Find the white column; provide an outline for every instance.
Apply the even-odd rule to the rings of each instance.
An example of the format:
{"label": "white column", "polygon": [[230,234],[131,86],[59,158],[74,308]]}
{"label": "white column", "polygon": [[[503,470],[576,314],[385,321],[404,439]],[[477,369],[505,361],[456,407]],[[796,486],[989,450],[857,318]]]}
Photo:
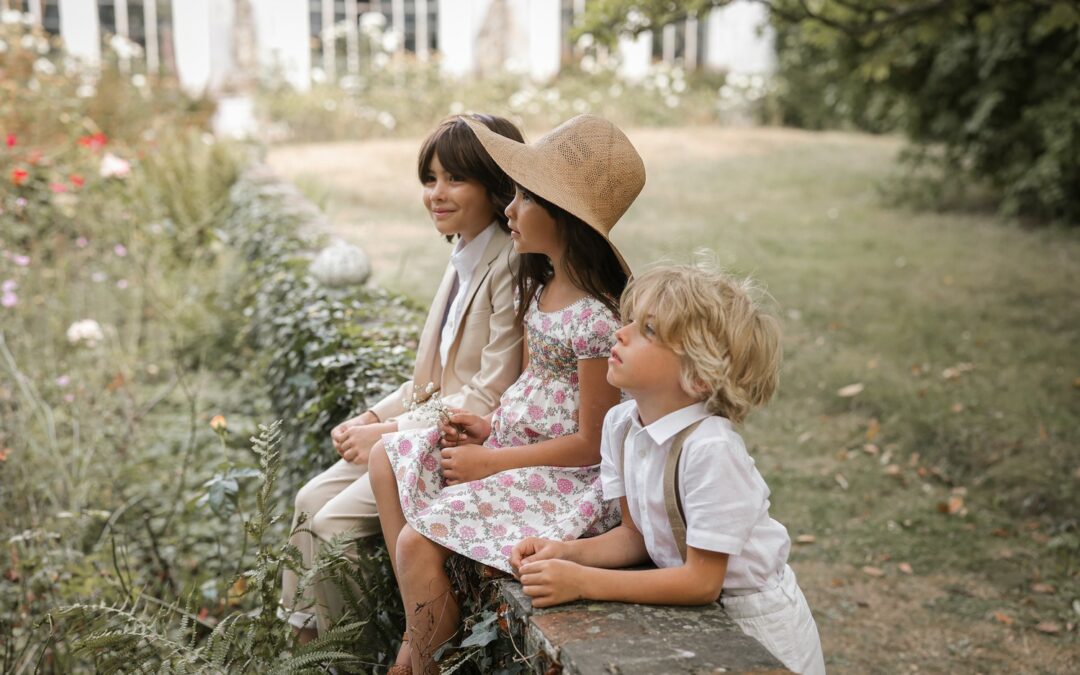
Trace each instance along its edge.
{"label": "white column", "polygon": [[[763,6],[749,0],[737,0],[731,4],[711,11],[707,19],[706,53],[705,57],[706,65],[711,69],[724,70],[734,73],[762,74],[772,72],[775,68],[776,59],[772,31],[768,23],[767,11]],[[759,27],[764,27],[760,34]]]}
{"label": "white column", "polygon": [[310,43],[310,19],[307,0],[259,0],[252,3],[256,40],[256,51],[259,67],[263,74],[277,72],[295,89],[302,91],[310,89],[311,54]]}
{"label": "white column", "polygon": [[[126,40],[130,39],[130,34],[128,10],[128,4],[127,0],[115,0],[114,5],[116,30],[116,34]],[[130,68],[130,61],[125,52],[119,61],[119,66],[122,72],[129,72]]]}
{"label": "white column", "polygon": [[689,15],[686,21],[685,28],[684,61],[684,65],[686,69],[693,70],[697,68],[698,54],[698,36],[699,24],[696,15]]}
{"label": "white column", "polygon": [[321,46],[322,54],[322,64],[328,82],[336,82],[336,49],[335,26],[335,0],[322,0]]}
{"label": "white column", "polygon": [[475,0],[438,0],[438,39],[442,70],[449,75],[464,76],[472,73],[475,67],[475,49],[476,33],[479,22],[474,20],[473,14],[478,11],[477,5],[483,5],[486,10],[486,3]]}
{"label": "white column", "polygon": [[415,33],[416,55],[419,60],[427,62],[429,56],[429,39],[428,10],[428,0],[415,0],[414,8],[415,14]]}
{"label": "white column", "polygon": [[538,81],[548,81],[559,72],[561,57],[561,3],[550,0],[529,0],[526,25],[529,38],[529,71],[532,78]]}
{"label": "white column", "polygon": [[144,0],[143,7],[144,15],[145,47],[147,71],[149,75],[157,75],[159,71],[159,59],[160,49],[158,39],[157,10],[157,0]]}
{"label": "white column", "polygon": [[404,51],[406,30],[405,21],[405,0],[392,0],[391,7],[391,22],[392,30],[397,36],[397,48],[395,51],[400,52]]}
{"label": "white column", "polygon": [[669,66],[674,64],[676,48],[677,28],[675,24],[668,24],[663,27],[662,32],[662,61]]}
{"label": "white column", "polygon": [[618,50],[621,62],[618,69],[618,74],[624,79],[631,81],[636,81],[645,77],[650,69],[652,57],[652,44],[653,36],[651,31],[644,31],[636,37],[629,34],[622,34],[618,40]]}
{"label": "white column", "polygon": [[350,75],[355,75],[359,73],[360,62],[359,51],[359,38],[358,11],[357,0],[345,0],[346,45],[347,61],[347,70]]}
{"label": "white column", "polygon": [[59,0],[60,31],[67,53],[88,65],[96,67],[100,62],[101,55],[100,28],[97,4],[96,0]]}
{"label": "white column", "polygon": [[[35,26],[40,27],[43,25],[43,5],[42,7],[43,0],[30,0],[29,5],[29,10]],[[8,2],[5,0],[4,5],[4,9],[8,9]]]}
{"label": "white column", "polygon": [[192,95],[201,95],[209,86],[211,75],[211,61],[210,0],[172,0],[172,14],[173,36],[177,73],[181,86]]}

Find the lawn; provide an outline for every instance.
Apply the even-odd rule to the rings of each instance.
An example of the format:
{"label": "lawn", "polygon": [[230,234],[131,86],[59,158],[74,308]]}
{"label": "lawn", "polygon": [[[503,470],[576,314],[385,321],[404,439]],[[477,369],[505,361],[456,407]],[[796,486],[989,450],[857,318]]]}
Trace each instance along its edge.
{"label": "lawn", "polygon": [[[1077,648],[1076,622],[1080,621],[1080,544],[1076,498],[1080,472],[1080,286],[1080,233],[1059,229],[1025,229],[983,213],[935,213],[894,206],[889,198],[900,143],[892,138],[768,129],[681,128],[630,130],[649,175],[644,192],[613,234],[635,270],[662,259],[686,260],[703,247],[725,268],[755,276],[768,288],[785,329],[785,362],[780,392],[768,409],[751,416],[744,433],[773,491],[773,513],[799,539],[791,560],[818,618],[830,670],[837,672],[1063,672]],[[276,147],[268,161],[328,211],[337,234],[364,247],[372,257],[376,282],[427,302],[439,281],[449,249],[424,218],[414,164],[419,139]]]}

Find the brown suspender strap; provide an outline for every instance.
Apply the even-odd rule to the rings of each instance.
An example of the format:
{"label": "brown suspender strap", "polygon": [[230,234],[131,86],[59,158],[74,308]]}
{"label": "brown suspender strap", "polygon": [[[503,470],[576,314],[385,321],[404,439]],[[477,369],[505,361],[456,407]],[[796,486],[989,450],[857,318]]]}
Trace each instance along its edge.
{"label": "brown suspender strap", "polygon": [[664,480],[665,505],[671,529],[682,560],[685,564],[687,558],[686,525],[685,517],[678,486],[679,470],[678,466],[684,443],[687,438],[705,420],[702,419],[685,428],[675,436],[670,447],[665,465]]}
{"label": "brown suspender strap", "polygon": [[[678,486],[678,465],[685,440],[704,420],[704,418],[681,430],[674,438],[670,447],[665,465],[664,476],[664,483],[665,505],[671,529],[681,557],[685,563],[687,554],[686,533],[686,524]],[[627,425],[623,432],[619,446],[622,452],[623,458],[620,477],[624,484],[624,494],[626,490],[626,443],[632,423]]]}

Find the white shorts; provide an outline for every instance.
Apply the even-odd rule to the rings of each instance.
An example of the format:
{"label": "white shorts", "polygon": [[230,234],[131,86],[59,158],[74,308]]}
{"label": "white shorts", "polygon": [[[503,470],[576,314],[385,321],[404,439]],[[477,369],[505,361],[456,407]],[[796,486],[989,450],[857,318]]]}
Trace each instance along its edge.
{"label": "white shorts", "polygon": [[807,601],[798,585],[794,572],[789,566],[785,566],[780,582],[775,588],[747,595],[722,596],[723,607],[736,624],[747,634],[756,639],[790,670],[807,675],[824,675],[825,669],[819,634]]}

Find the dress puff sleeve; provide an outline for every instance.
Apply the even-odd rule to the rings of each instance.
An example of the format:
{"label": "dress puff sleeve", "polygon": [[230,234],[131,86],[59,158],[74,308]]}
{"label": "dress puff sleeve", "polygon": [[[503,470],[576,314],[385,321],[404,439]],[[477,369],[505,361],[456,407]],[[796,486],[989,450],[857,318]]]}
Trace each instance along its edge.
{"label": "dress puff sleeve", "polygon": [[571,314],[570,320],[573,324],[572,345],[575,356],[579,360],[602,358],[609,358],[615,341],[614,333],[619,327],[618,318],[601,302],[593,298],[589,298],[573,310],[568,309],[564,313],[564,322],[567,313]]}

